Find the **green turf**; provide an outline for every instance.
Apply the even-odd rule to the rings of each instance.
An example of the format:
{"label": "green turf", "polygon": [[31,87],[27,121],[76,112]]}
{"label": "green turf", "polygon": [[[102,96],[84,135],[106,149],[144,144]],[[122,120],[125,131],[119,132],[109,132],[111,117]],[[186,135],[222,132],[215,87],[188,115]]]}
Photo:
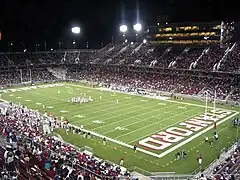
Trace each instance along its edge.
{"label": "green turf", "polygon": [[[183,105],[179,103],[153,99],[136,96],[131,96],[126,94],[103,91],[89,87],[72,84],[67,84],[63,87],[41,88],[33,90],[2,94],[2,99],[26,105],[30,108],[34,108],[40,110],[41,112],[52,111],[54,115],[67,117],[71,123],[78,126],[83,125],[84,128],[126,143],[134,146],[139,140],[179,123],[204,112],[204,108],[190,105]],[[65,131],[59,129],[57,132],[61,135],[63,139],[76,145],[81,147],[86,145],[93,148],[94,154],[105,159],[118,163],[121,156],[124,155],[125,159],[124,166],[131,168],[134,166],[150,171],[173,171],[179,173],[190,173],[198,168],[196,158],[199,150],[203,155],[203,167],[205,167],[216,158],[218,157],[219,153],[222,148],[231,146],[236,138],[236,129],[232,127],[230,120],[218,126],[220,140],[214,143],[214,147],[211,147],[207,144],[203,143],[203,138],[205,135],[212,136],[213,130],[208,131],[207,133],[192,141],[184,145],[181,149],[185,149],[188,153],[187,160],[176,161],[174,156],[179,149],[159,159],[139,152],[134,153],[133,150],[107,141],[107,146],[103,146],[101,140],[96,137],[90,139],[86,139],[79,135],[70,134],[66,135]],[[95,101],[84,104],[73,104],[67,101],[74,96],[80,96],[85,93],[92,97]],[[184,102],[188,102],[196,104],[204,104],[200,101],[184,100]],[[223,108],[231,108],[227,106],[220,106]],[[235,111],[240,111],[236,107]]]}

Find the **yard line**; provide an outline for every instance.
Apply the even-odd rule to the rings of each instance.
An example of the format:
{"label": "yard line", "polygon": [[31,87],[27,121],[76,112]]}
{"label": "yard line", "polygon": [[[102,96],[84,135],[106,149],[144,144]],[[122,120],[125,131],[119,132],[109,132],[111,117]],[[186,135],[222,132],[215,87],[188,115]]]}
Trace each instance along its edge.
{"label": "yard line", "polygon": [[[120,121],[115,121],[111,123],[109,123],[105,125],[103,125],[93,129],[92,130],[100,129],[100,128],[108,126],[114,124],[121,122],[127,121],[127,120],[135,118],[144,114],[146,114],[161,110],[168,108],[172,106],[175,106],[175,104],[171,104],[173,105],[165,106],[163,108],[152,110],[154,111],[148,111],[144,113],[138,114],[140,115],[130,117],[122,120]],[[115,116],[110,118],[108,119],[112,119],[117,117],[119,116]],[[160,105],[155,105],[157,106],[150,107],[153,108],[158,106]],[[129,113],[127,113],[123,115],[129,114]],[[133,112],[129,112],[131,113]]]}
{"label": "yard line", "polygon": [[[154,125],[157,123],[158,123],[160,122],[156,122],[154,123],[153,123],[147,126],[143,126],[142,128],[137,129],[133,131],[131,131],[129,132],[116,137],[115,138],[117,139],[121,137],[123,137],[127,135],[134,133],[132,132],[137,132],[138,131]],[[159,121],[161,122],[165,121],[165,120],[173,118],[178,116],[182,114],[185,114],[186,112],[190,112],[197,109],[195,108],[197,107],[193,108],[188,111],[184,111],[181,113],[179,113],[173,116],[171,116],[162,120],[163,121]],[[183,121],[185,120],[180,120],[182,121],[176,122],[178,123]],[[165,129],[168,127],[163,128]],[[172,126],[172,125],[173,124],[169,125]],[[203,113],[202,111],[201,114]],[[194,117],[196,116],[195,114]],[[198,114],[200,114],[199,112]],[[127,127],[126,125],[125,127]]]}
{"label": "yard line", "polygon": [[[107,118],[104,119],[104,122],[108,122],[105,120],[108,120],[118,117],[124,116],[131,113],[138,111],[136,110],[130,111],[128,110],[133,109],[139,108],[137,109],[140,110],[142,110],[146,108],[141,108],[142,106],[143,105],[135,106],[130,105],[133,107],[127,108],[120,108],[122,109],[117,112],[118,113],[119,113],[123,111],[123,112],[127,111],[127,113],[118,115],[116,116],[114,116]],[[94,123],[89,123],[84,126],[88,126],[94,124],[96,123]],[[113,123],[108,123],[108,125],[112,124]],[[106,114],[101,114],[104,115],[109,113],[104,113]],[[108,111],[111,109],[106,110]],[[97,127],[100,128],[100,127],[101,126]],[[114,107],[113,109],[115,109]],[[112,113],[111,111],[110,113]],[[92,130],[94,130],[93,128]],[[91,118],[92,120],[92,117]]]}
{"label": "yard line", "polygon": [[[108,109],[103,108],[104,107],[102,104],[106,104],[104,103],[101,102],[93,104],[92,105],[89,111],[93,112],[92,111],[93,107],[96,107],[94,106],[99,107],[93,110],[99,109],[103,109],[99,111],[96,111],[96,113],[108,111],[111,109],[115,109],[117,107],[112,108],[108,108]],[[41,94],[42,93],[33,92],[35,93],[31,92],[33,94],[40,95],[38,96],[43,96],[50,99],[64,102],[68,102],[65,100],[57,98],[47,97],[46,96]],[[112,101],[107,101],[106,106],[107,106],[109,106],[109,103],[112,103]],[[124,103],[130,102],[132,100],[126,100],[128,101],[124,101]],[[134,107],[139,107],[143,105],[138,105],[140,106],[136,106]],[[85,108],[83,107],[76,107],[79,108]],[[72,108],[72,107],[69,109],[74,109],[76,108]],[[46,100],[49,102],[52,102],[48,100]],[[102,105],[100,107],[99,104],[100,104]],[[58,106],[59,108],[62,106]],[[67,114],[71,114],[73,113],[69,113]],[[86,108],[85,111],[86,113]],[[28,104],[30,104],[29,102]],[[134,106],[133,104],[132,106]]]}
{"label": "yard line", "polygon": [[[108,111],[107,113],[102,114],[103,116],[110,113],[113,113],[109,110],[114,109],[119,107],[115,106],[116,107],[104,110],[96,111],[96,113]],[[82,122],[85,121],[97,118],[98,117],[100,116],[98,115],[96,116],[92,116],[89,118],[83,119],[80,121],[79,120],[78,118],[78,122]],[[142,104],[138,106],[136,106],[132,105],[136,103],[133,103],[131,106],[133,107],[129,108],[128,109],[128,110],[131,109],[142,107]],[[32,94],[40,95],[41,96],[45,96],[40,93],[35,92],[33,93],[32,91]],[[106,120],[112,119],[117,117],[119,116],[113,116],[113,117],[105,119]],[[118,112],[118,113],[124,111],[125,111],[127,110],[123,108],[119,111]],[[55,100],[61,100],[62,102],[62,99],[54,98],[49,98]],[[93,124],[96,124],[94,123],[87,123],[89,124],[85,124],[85,126]],[[66,114],[67,116],[67,114],[74,115],[76,115],[70,112]],[[126,102],[131,101],[133,100],[126,100],[128,101],[124,101],[124,103],[128,103]],[[133,111],[130,112],[125,114],[124,115],[128,114],[132,112],[135,112]],[[68,110],[68,108],[65,108],[65,110]],[[102,108],[103,108],[103,106],[99,107]],[[144,109],[148,109],[146,108],[141,108]],[[150,103],[154,103],[156,102],[152,102]],[[73,109],[72,106],[71,109]],[[64,102],[66,102],[65,100]],[[168,107],[170,107],[169,105]],[[84,114],[86,114],[85,112]],[[120,116],[122,116],[121,114]]]}
{"label": "yard line", "polygon": [[[105,110],[96,111],[96,113],[108,111],[106,112],[108,113],[104,113],[100,115],[103,116],[107,114],[112,113],[112,110],[119,108],[120,107],[116,106],[112,108],[109,108]],[[133,105],[137,103],[135,103],[131,104],[127,104],[131,106],[131,108],[127,108],[128,110],[141,107],[143,106],[141,105],[137,105],[139,106]],[[94,119],[100,116],[98,115],[96,116],[91,116],[90,118],[86,118],[85,120],[89,120]],[[118,117],[118,116],[113,116],[111,117],[103,120],[108,120]],[[125,108],[120,108],[122,109],[117,112],[118,113],[119,113],[123,111],[127,111],[126,110]],[[133,111],[128,111],[130,112],[125,114],[119,115],[120,116],[121,116],[134,112],[135,110]],[[89,124],[85,124],[85,126],[94,124],[96,123],[87,123]],[[140,108],[142,109],[144,108]],[[101,107],[102,109],[102,106]]]}
{"label": "yard line", "polygon": [[[104,126],[107,126],[121,122],[128,121],[126,120],[137,118],[135,117],[141,116],[145,114],[152,113],[152,112],[161,110],[171,108],[171,106],[175,106],[175,104],[171,104],[173,105],[165,106],[163,108],[159,109],[154,109],[156,110],[145,112],[147,113],[142,113],[138,115],[131,117],[125,119],[120,121],[116,121],[112,123],[107,124]],[[129,124],[125,126],[122,127],[126,127],[130,125],[145,121],[148,119],[151,119],[152,115],[150,118],[147,118],[143,120],[135,122],[131,124]],[[105,134],[106,134],[113,131],[117,131],[114,129],[111,130],[104,133]],[[96,128],[92,130],[98,129]],[[101,127],[103,127],[102,125]]]}

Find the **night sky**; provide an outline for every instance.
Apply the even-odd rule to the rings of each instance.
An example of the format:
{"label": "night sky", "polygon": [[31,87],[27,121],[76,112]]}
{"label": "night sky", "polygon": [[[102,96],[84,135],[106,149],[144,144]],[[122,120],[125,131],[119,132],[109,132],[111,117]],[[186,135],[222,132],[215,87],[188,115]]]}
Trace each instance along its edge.
{"label": "night sky", "polygon": [[[99,48],[102,40],[106,44],[111,42],[112,37],[117,37],[119,26],[123,22],[130,26],[136,22],[137,16],[137,9],[139,9],[139,18],[144,26],[151,25],[156,25],[158,15],[164,22],[167,15],[168,22],[211,21],[216,20],[239,19],[238,6],[234,9],[237,2],[233,3],[230,0],[224,3],[220,0],[216,1],[212,0],[136,0],[52,0],[1,0],[0,11],[0,31],[2,31],[2,40],[0,43],[1,52],[8,49],[8,42],[12,42],[16,51],[20,49],[21,43],[30,50],[34,50],[36,42],[40,44],[40,49],[44,50],[44,41],[47,41],[47,48],[57,48],[59,41],[63,42],[65,48],[71,48],[71,43],[73,39],[77,41],[77,47],[83,48],[87,40],[89,43],[89,48]],[[81,28],[81,35],[73,37],[70,30],[72,25],[79,25]]]}

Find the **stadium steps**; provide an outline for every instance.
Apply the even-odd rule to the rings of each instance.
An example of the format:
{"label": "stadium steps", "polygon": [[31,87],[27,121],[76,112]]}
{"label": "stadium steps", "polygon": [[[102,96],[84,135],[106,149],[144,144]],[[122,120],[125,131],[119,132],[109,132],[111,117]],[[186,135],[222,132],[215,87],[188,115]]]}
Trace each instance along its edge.
{"label": "stadium steps", "polygon": [[228,56],[234,48],[234,47],[236,43],[230,48],[229,46],[227,49],[225,52],[225,53],[218,63],[217,62],[214,66],[214,69],[212,70],[217,71],[220,69],[221,65],[221,64],[225,62]]}
{"label": "stadium steps", "polygon": [[189,70],[195,69],[198,63],[203,57],[206,53],[209,53],[207,52],[211,49],[208,47],[206,48],[202,51],[202,54],[198,57],[196,61],[192,62],[190,65]]}
{"label": "stadium steps", "polygon": [[60,79],[65,80],[66,78],[67,72],[67,68],[65,69],[60,69],[58,70],[50,68],[47,68],[47,69],[52,75],[58,79]]}
{"label": "stadium steps", "polygon": [[234,87],[226,97],[225,100],[227,101],[231,96],[235,90],[235,89]]}

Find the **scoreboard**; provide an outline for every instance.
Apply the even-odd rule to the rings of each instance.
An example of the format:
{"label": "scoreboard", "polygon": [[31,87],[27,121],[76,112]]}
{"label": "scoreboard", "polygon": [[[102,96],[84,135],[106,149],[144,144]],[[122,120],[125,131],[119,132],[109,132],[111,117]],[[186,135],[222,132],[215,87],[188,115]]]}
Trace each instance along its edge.
{"label": "scoreboard", "polygon": [[155,43],[172,43],[177,44],[181,43],[182,44],[203,43],[218,43],[222,42],[225,38],[223,31],[231,24],[227,24],[223,22],[212,22],[208,23],[178,23],[166,24],[155,26],[149,26],[146,30],[146,38],[151,41]]}

